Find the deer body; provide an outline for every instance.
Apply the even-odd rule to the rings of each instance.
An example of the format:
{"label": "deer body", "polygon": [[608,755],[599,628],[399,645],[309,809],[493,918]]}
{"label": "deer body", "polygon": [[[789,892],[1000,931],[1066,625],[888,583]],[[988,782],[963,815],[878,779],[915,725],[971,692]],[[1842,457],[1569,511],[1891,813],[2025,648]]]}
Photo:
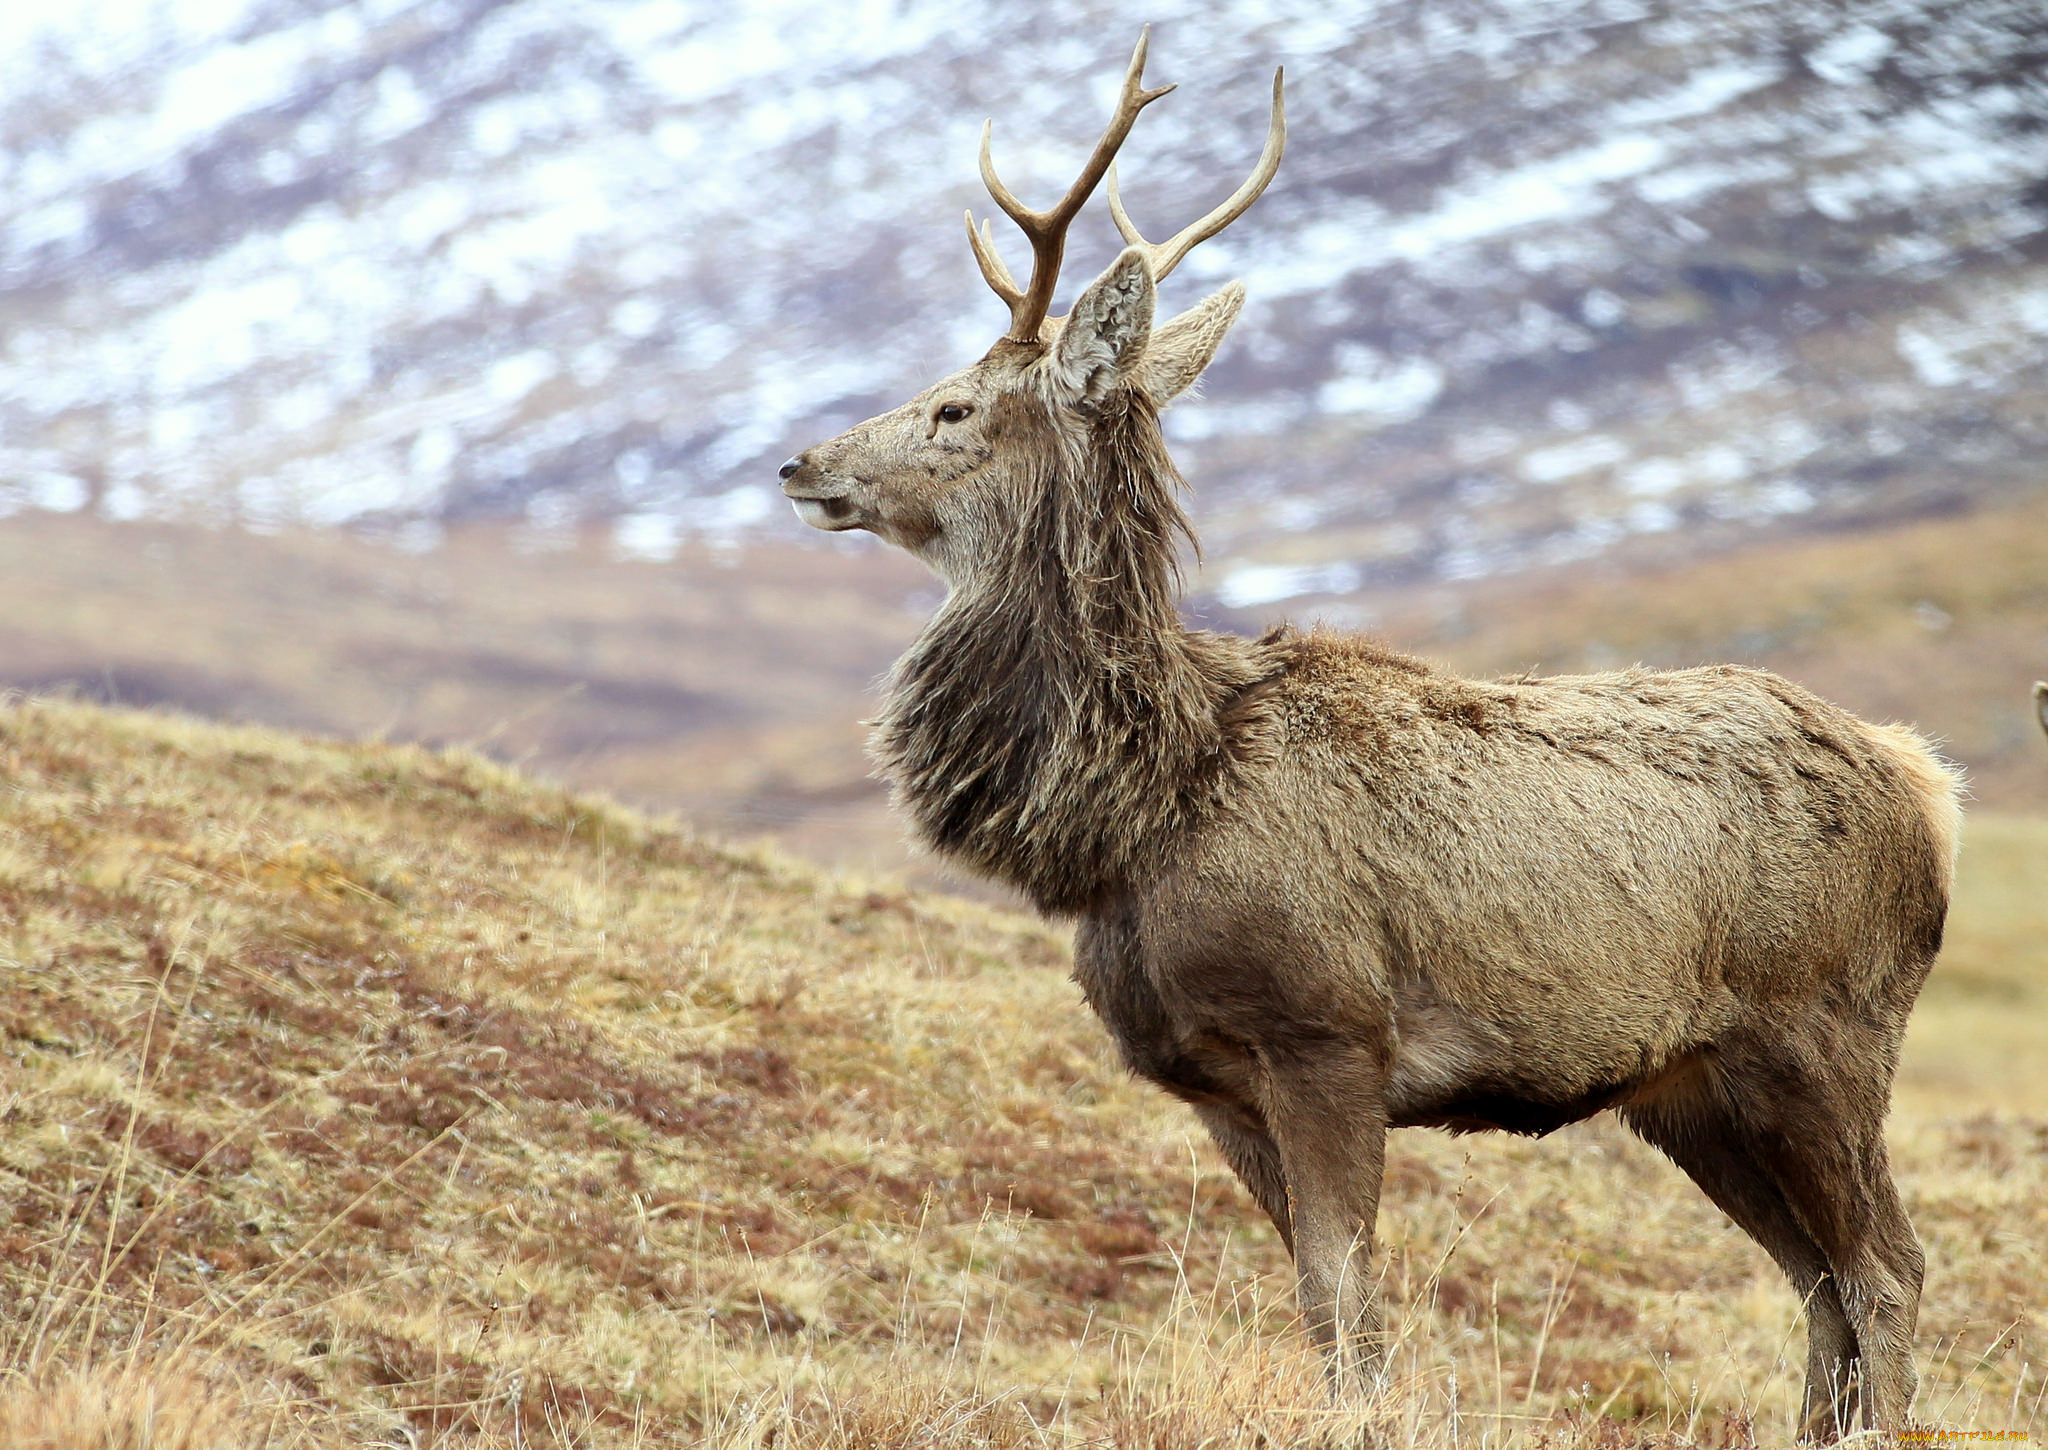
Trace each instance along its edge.
{"label": "deer body", "polygon": [[[1388,1124],[1541,1133],[1613,1105],[1703,1112],[1744,1066],[1726,1056],[1733,1038],[1767,1041],[1822,1027],[1843,1047],[1859,1031],[1892,1045],[1940,939],[1949,847],[1929,815],[1946,783],[1858,723],[1773,677],[1738,671],[1649,672],[1505,685],[1448,680],[1404,659],[1310,637],[1282,642],[1287,665],[1235,748],[1264,768],[1230,783],[1211,815],[1126,890],[1081,918],[1081,980],[1134,1059],[1169,1086],[1200,1096],[1199,1071],[1169,1064],[1227,1050],[1256,1065],[1299,1055],[1306,1074],[1330,1053],[1357,1054]],[[1718,734],[1688,729],[1697,712],[1730,716]],[[1834,1023],[1846,999],[1874,1020]],[[1261,1117],[1257,1101],[1231,1100],[1234,1112]]]}
{"label": "deer body", "polygon": [[1083,915],[1083,985],[1112,1020],[1119,995],[1154,994],[1169,1026],[1163,1041],[1120,1033],[1148,1061],[1207,1040],[1250,1047],[1252,1060],[1336,1044],[1371,1055],[1388,1124],[1546,1132],[1608,1106],[1681,1101],[1723,1067],[1710,1054],[1731,1033],[1781,1034],[1789,1018],[1831,1011],[1841,996],[1874,1008],[1884,1029],[1897,1029],[1939,942],[1949,846],[1930,824],[1922,780],[1886,740],[1778,679],[1745,671],[1648,672],[1487,686],[1443,677],[1402,659],[1311,636],[1278,643],[1284,667],[1245,714],[1232,752],[1257,764],[1226,782],[1210,812],[1121,893]]}
{"label": "deer body", "polygon": [[[1952,775],[1909,730],[1866,724],[1777,677],[1735,667],[1482,682],[1459,679],[1359,638],[1280,631],[1258,640],[1188,630],[1177,613],[1177,544],[1188,531],[1156,416],[1204,367],[1240,305],[1236,287],[1154,328],[1154,283],[1215,214],[1162,248],[1145,244],[1114,205],[1131,247],[1056,321],[1043,271],[1020,289],[970,224],[984,272],[1013,308],[1012,331],[977,365],[784,466],[785,489],[817,527],[868,529],[924,558],[952,586],[944,606],[890,675],[873,753],[918,836],[935,850],[1077,921],[1076,978],[1133,1069],[1189,1102],[1295,1255],[1306,1323],[1340,1366],[1370,1367],[1377,1349],[1369,1263],[1386,1130],[1407,1125],[1541,1134],[1609,1107],[1670,1156],[1780,1264],[1808,1308],[1807,1430],[1838,1434],[1857,1413],[1890,1430],[1905,1423],[1922,1256],[1886,1170],[1882,1125],[1907,1013],[1940,945],[1958,820]],[[1144,104],[1141,42],[1111,136]],[[1039,230],[1033,247],[1056,268],[1058,239]],[[1265,174],[1279,159],[1278,85]]]}

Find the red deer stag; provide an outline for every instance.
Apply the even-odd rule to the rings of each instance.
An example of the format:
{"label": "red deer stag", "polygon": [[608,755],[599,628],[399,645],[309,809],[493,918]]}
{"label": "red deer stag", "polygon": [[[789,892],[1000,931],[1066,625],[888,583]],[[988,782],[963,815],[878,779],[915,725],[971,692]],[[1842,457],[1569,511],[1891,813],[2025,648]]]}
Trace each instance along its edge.
{"label": "red deer stag", "polygon": [[[1146,89],[1141,38],[1110,123],[1074,184],[1050,210],[1031,211],[996,178],[983,130],[981,177],[1035,254],[1029,284],[1018,286],[986,230],[967,229],[982,276],[1011,309],[1008,332],[974,365],[782,466],[783,487],[803,521],[826,531],[868,530],[928,563],[950,587],[945,603],[889,676],[871,751],[918,836],[931,849],[1077,922],[1076,978],[1133,1069],[1190,1103],[1294,1255],[1304,1321],[1339,1373],[1374,1370],[1380,1356],[1370,1261],[1386,1130],[1411,1125],[1540,1135],[1609,1107],[1677,1164],[1776,1260],[1805,1304],[1809,1329],[1805,1429],[1832,1437],[1856,1417],[1893,1431],[1907,1422],[1923,1255],[1890,1177],[1882,1131],[1905,1019],[1940,946],[1959,819],[1953,774],[1909,729],[1865,723],[1770,673],[1730,667],[1488,681],[1460,679],[1362,638],[1282,629],[1256,639],[1186,629],[1177,611],[1179,544],[1192,540],[1158,414],[1204,370],[1243,302],[1238,283],[1155,326],[1155,287],[1193,247],[1247,210],[1276,172],[1285,139],[1279,77],[1262,161],[1230,200],[1162,245],[1145,242],[1119,202],[1111,161],[1141,110],[1171,88]],[[1103,176],[1126,248],[1060,318],[1048,317],[1068,227]]]}

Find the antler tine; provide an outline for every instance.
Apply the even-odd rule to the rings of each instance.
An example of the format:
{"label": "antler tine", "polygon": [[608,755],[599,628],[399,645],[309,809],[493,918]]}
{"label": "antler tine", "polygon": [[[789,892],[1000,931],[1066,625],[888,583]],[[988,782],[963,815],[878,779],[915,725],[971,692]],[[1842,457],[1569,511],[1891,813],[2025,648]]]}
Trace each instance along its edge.
{"label": "antler tine", "polygon": [[1025,294],[995,249],[988,219],[983,219],[979,233],[971,210],[966,213],[966,227],[970,247],[985,280],[1001,299],[1014,310]]}
{"label": "antler tine", "polygon": [[1020,343],[1037,341],[1056,287],[1068,228],[1106,173],[1142,108],[1174,90],[1173,84],[1147,90],[1142,81],[1149,45],[1149,25],[1134,49],[1113,116],[1079,175],[1059,202],[1045,210],[1029,209],[1002,183],[993,166],[990,145],[992,123],[984,123],[979,156],[979,172],[993,200],[1016,223],[1030,241],[1035,258],[1029,287],[1018,289],[1012,275],[995,252],[986,222],[978,233],[969,215],[970,244],[986,281],[1011,308],[1012,322],[1007,337]]}
{"label": "antler tine", "polygon": [[1276,175],[1284,150],[1286,131],[1283,92],[1284,67],[1276,70],[1268,134],[1260,159],[1251,176],[1224,202],[1162,244],[1150,244],[1135,227],[1120,200],[1114,163],[1108,167],[1107,197],[1115,223],[1126,244],[1146,250],[1155,281],[1165,278],[1195,246],[1220,232],[1250,208]]}

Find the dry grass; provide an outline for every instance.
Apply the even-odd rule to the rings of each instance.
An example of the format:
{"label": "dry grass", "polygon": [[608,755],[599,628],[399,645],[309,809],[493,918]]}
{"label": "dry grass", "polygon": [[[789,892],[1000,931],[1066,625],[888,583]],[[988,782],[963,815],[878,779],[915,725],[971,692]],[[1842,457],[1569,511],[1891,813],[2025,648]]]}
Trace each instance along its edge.
{"label": "dry grass", "polygon": [[267,1446],[286,1447],[295,1436],[280,1426],[282,1415],[276,1406],[268,1414],[248,1402],[237,1385],[183,1363],[175,1356],[159,1361],[138,1355],[96,1362],[84,1370],[34,1377],[18,1376],[0,1388],[0,1443],[12,1450],[260,1450]]}
{"label": "dry grass", "polygon": [[[1350,1445],[1368,1422],[1388,1445],[1597,1447],[1783,1444],[1801,1360],[1796,1304],[1766,1260],[1661,1159],[1603,1120],[1537,1142],[1401,1133],[1389,1153],[1383,1277],[1397,1346],[1391,1392],[1370,1406],[1330,1406],[1294,1328],[1283,1253],[1180,1107],[1124,1078],[1066,978],[1064,941],[1021,918],[727,848],[460,753],[328,743],[65,704],[19,703],[0,719],[0,1357],[0,1443],[25,1445],[36,1416],[73,1427],[61,1450],[275,1446],[1157,1447]],[[1920,1344],[1923,1417],[1950,1428],[2046,1430],[2038,1354],[2048,1299],[2047,823],[2009,817],[1973,826],[1951,948],[1911,1040],[1892,1141],[1932,1266]],[[155,1429],[128,1430],[155,1396]]]}

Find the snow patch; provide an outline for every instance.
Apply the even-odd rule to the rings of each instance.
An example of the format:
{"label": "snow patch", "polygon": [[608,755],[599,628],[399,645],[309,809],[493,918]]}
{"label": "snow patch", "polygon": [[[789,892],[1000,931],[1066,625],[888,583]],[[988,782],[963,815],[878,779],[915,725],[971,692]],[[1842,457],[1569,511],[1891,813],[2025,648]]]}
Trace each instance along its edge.
{"label": "snow patch", "polygon": [[559,365],[553,355],[543,350],[535,349],[504,358],[492,364],[484,376],[485,390],[494,401],[507,406],[515,404],[558,373]]}
{"label": "snow patch", "polygon": [[1309,594],[1343,594],[1356,590],[1363,582],[1362,572],[1355,564],[1341,562],[1321,565],[1256,565],[1240,567],[1227,573],[1217,588],[1217,597],[1230,608],[1246,608]]}
{"label": "snow patch", "polygon": [[1847,85],[1862,82],[1874,68],[1896,49],[1896,41],[1889,35],[1869,25],[1855,25],[1837,35],[1806,56],[1807,65],[1817,74],[1832,84]]}
{"label": "snow patch", "polygon": [[84,238],[92,223],[92,213],[82,200],[74,197],[64,197],[17,215],[7,226],[5,232],[5,252],[21,255],[49,246],[67,246]]}
{"label": "snow patch", "polygon": [[1442,369],[1423,358],[1396,360],[1365,344],[1346,342],[1335,348],[1336,375],[1322,385],[1317,392],[1317,405],[1323,412],[1362,415],[1379,424],[1389,425],[1411,419],[1426,411],[1443,390],[1445,379]]}
{"label": "snow patch", "polygon": [[1658,166],[1669,152],[1669,143],[1653,135],[1618,135],[1604,142],[1447,189],[1433,211],[1394,226],[1384,244],[1388,254],[1421,264],[1449,249],[1474,244],[1535,223],[1568,219],[1583,222],[1605,211],[1611,203],[1600,194],[1605,184],[1637,176]]}
{"label": "snow patch", "polygon": [[437,483],[444,482],[461,450],[460,439],[453,429],[444,424],[423,428],[408,451],[408,467],[416,477]]}
{"label": "snow patch", "polygon": [[363,121],[364,131],[369,140],[380,142],[391,140],[417,128],[433,116],[433,108],[409,72],[401,66],[387,66],[376,78],[373,105]]}
{"label": "snow patch", "polygon": [[613,540],[615,552],[621,559],[651,562],[666,562],[673,559],[680,546],[682,535],[681,524],[672,514],[661,512],[640,512],[622,516],[613,527]]}
{"label": "snow patch", "polygon": [[1631,451],[1621,440],[1610,435],[1596,434],[1527,453],[1521,461],[1521,472],[1531,483],[1550,484],[1614,464],[1628,457]]}
{"label": "snow patch", "polygon": [[658,301],[644,296],[633,296],[621,301],[610,313],[609,324],[612,330],[629,339],[644,339],[655,331],[662,319],[662,309]]}
{"label": "snow patch", "polygon": [[1784,66],[1772,61],[1741,60],[1701,69],[1674,91],[1623,104],[1610,113],[1612,125],[1629,127],[1658,125],[1711,113],[1740,97],[1782,79]]}
{"label": "snow patch", "polygon": [[1975,374],[1960,362],[1957,349],[1931,332],[1903,323],[1896,331],[1896,348],[1921,383],[1932,388],[1948,388],[1971,380]]}

